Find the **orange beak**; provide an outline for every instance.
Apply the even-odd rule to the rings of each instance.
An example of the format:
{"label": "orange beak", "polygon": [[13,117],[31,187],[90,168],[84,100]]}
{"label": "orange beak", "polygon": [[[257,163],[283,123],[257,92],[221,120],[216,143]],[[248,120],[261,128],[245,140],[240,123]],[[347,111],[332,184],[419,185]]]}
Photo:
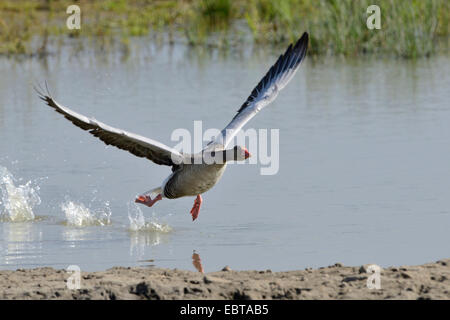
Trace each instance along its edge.
{"label": "orange beak", "polygon": [[247,149],[245,147],[244,149],[245,155],[245,159],[249,158],[250,156],[251,158],[251,155]]}

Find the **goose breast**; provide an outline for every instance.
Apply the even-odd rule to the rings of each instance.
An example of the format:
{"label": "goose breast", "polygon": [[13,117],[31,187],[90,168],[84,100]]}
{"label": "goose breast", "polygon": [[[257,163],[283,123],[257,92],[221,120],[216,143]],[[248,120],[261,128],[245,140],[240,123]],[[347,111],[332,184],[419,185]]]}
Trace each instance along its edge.
{"label": "goose breast", "polygon": [[183,166],[172,174],[164,185],[163,190],[165,198],[173,199],[185,196],[195,196],[204,193],[213,187],[221,178],[226,168],[226,164],[215,164],[211,165],[203,164],[188,164]]}

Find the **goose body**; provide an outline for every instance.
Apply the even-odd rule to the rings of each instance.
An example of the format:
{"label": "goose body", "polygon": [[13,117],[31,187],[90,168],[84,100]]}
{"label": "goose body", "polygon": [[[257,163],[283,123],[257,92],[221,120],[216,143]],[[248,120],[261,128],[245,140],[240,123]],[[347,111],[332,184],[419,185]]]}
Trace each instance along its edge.
{"label": "goose body", "polygon": [[171,174],[165,183],[162,188],[163,192],[163,197],[170,199],[174,199],[186,196],[196,196],[210,190],[221,178],[226,168],[226,163],[224,164],[187,164],[182,167]]}
{"label": "goose body", "polygon": [[[154,203],[164,198],[173,199],[188,196],[196,196],[191,213],[193,220],[197,219],[202,201],[201,195],[212,188],[221,178],[227,166],[227,161],[242,161],[251,156],[247,149],[241,146],[227,147],[240,129],[261,110],[273,101],[292,78],[298,69],[306,54],[308,43],[308,35],[306,31],[294,45],[290,45],[284,54],[282,54],[254,89],[230,122],[214,140],[209,143],[201,153],[192,155],[184,154],[157,141],[123,130],[112,127],[94,119],[80,114],[56,102],[50,94],[47,87],[47,94],[41,89],[37,91],[41,99],[75,125],[97,137],[105,143],[130,152],[136,156],[146,158],[157,164],[171,166],[173,171],[159,186],[139,196],[135,201],[151,207]],[[157,195],[152,200],[152,195]]]}

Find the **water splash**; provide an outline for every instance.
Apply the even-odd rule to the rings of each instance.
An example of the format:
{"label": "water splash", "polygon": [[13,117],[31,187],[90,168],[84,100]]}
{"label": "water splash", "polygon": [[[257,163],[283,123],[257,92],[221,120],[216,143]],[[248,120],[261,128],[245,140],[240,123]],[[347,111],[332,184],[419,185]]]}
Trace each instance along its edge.
{"label": "water splash", "polygon": [[166,242],[169,240],[170,233],[172,229],[168,224],[161,223],[153,214],[150,221],[145,220],[142,210],[134,203],[129,202],[128,205],[128,216],[130,223],[129,229],[130,233],[130,256],[136,255],[138,260],[142,260],[145,256],[146,248],[156,246]]}
{"label": "water splash", "polygon": [[35,219],[35,215],[33,211],[33,208],[41,203],[41,200],[38,194],[39,188],[34,182],[30,181],[23,185],[16,186],[14,177],[8,170],[8,169],[0,165],[0,191],[1,195],[0,208],[0,219],[4,221],[19,222],[30,221]]}
{"label": "water splash", "polygon": [[172,231],[172,228],[168,225],[161,222],[157,220],[157,219],[153,214],[150,221],[146,221],[142,211],[135,203],[130,204],[129,202],[128,207],[128,216],[130,223],[130,231],[136,232],[141,231],[161,233],[168,233]]}
{"label": "water splash", "polygon": [[103,226],[111,224],[111,211],[109,206],[109,202],[105,202],[103,206],[95,210],[87,207],[82,203],[76,203],[72,201],[68,200],[62,204],[61,208],[65,214],[66,220],[66,225],[79,227],[88,226]]}

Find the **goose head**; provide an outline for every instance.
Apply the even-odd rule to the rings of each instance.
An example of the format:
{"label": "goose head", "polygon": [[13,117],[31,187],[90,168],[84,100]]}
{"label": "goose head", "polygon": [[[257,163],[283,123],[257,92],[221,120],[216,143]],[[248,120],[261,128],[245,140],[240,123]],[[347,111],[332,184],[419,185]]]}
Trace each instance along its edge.
{"label": "goose head", "polygon": [[237,161],[241,161],[245,160],[250,157],[251,157],[251,155],[248,150],[244,147],[240,146],[236,146],[231,150],[233,150],[232,155],[233,156],[232,160]]}

